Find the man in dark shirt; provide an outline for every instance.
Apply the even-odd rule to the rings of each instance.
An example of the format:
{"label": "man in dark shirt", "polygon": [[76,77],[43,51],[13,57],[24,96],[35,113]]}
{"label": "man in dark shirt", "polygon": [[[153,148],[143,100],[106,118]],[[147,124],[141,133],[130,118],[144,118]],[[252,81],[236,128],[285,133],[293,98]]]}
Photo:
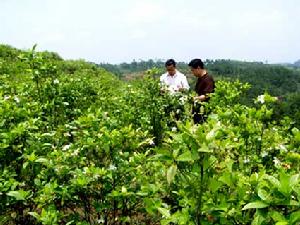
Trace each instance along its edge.
{"label": "man in dark shirt", "polygon": [[193,113],[194,121],[195,123],[199,123],[204,122],[206,115],[202,113],[200,113],[200,107],[199,103],[197,106],[197,103],[206,102],[208,102],[209,98],[208,94],[214,92],[215,84],[213,78],[209,75],[208,74],[201,59],[194,59],[187,65],[189,65],[194,76],[198,78],[197,82],[195,86],[195,90],[198,95],[199,96],[196,96],[194,100],[195,102],[193,109]]}

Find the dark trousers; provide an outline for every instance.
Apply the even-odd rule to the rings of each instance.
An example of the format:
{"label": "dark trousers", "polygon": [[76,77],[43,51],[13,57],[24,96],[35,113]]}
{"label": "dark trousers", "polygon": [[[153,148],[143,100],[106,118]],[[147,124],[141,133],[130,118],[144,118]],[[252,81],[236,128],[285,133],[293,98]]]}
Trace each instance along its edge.
{"label": "dark trousers", "polygon": [[[194,104],[192,108],[192,112],[194,124],[201,124],[205,122],[207,118],[208,114],[208,112],[207,108],[204,107],[206,106],[199,104]],[[203,110],[201,110],[201,105],[203,108]]]}

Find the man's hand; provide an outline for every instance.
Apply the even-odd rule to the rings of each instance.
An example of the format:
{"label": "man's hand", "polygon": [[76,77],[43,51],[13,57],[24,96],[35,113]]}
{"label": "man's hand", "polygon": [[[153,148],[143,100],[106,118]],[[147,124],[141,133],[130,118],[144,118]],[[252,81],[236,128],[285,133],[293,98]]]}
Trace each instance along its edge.
{"label": "man's hand", "polygon": [[201,95],[199,96],[195,96],[194,99],[195,102],[200,102],[205,100],[206,98],[206,96],[205,95]]}
{"label": "man's hand", "polygon": [[180,92],[185,92],[187,90],[185,88],[181,87],[177,90]]}
{"label": "man's hand", "polygon": [[160,91],[161,95],[162,94],[166,93],[166,89],[165,88],[161,88]]}

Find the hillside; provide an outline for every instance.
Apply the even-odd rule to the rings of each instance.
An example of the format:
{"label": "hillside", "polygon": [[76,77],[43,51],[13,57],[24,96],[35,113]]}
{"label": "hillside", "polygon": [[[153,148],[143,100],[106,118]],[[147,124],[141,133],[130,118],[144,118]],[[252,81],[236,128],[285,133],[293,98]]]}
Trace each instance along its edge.
{"label": "hillside", "polygon": [[[162,92],[158,77],[161,71],[152,68],[140,78],[125,81],[97,65],[80,60],[64,60],[55,53],[37,51],[36,46],[29,50],[19,50],[6,45],[0,45],[0,224],[13,225],[25,224],[36,225],[90,225],[103,224],[107,225],[148,224],[194,224],[198,225],[219,224],[223,225],[232,224],[285,224],[298,225],[300,220],[300,131],[295,120],[287,114],[278,116],[277,112],[280,102],[278,98],[265,94],[255,97],[250,105],[242,104],[241,97],[249,90],[249,85],[236,81],[229,81],[218,74],[215,92],[211,96],[209,103],[200,104],[193,102],[194,92],[173,94]],[[193,124],[192,107],[199,107],[206,117],[202,124]]]}

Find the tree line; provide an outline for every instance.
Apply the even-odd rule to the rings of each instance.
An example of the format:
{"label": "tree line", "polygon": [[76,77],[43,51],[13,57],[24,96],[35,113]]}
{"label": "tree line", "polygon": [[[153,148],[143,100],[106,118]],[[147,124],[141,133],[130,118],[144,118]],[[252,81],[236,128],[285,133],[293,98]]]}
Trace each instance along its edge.
{"label": "tree line", "polygon": [[[268,93],[273,96],[277,96],[279,100],[277,104],[274,107],[275,115],[280,119],[287,115],[294,119],[297,126],[300,125],[300,97],[300,71],[296,67],[298,61],[291,65],[269,64],[261,62],[249,62],[234,60],[223,59],[211,60],[209,59],[205,61],[206,67],[216,80],[224,80],[233,81],[238,80],[244,83],[248,83],[252,86],[244,95],[241,99],[242,103],[249,105],[253,104],[253,100],[256,96]],[[103,63],[98,64],[98,65],[115,74],[122,79],[126,80],[127,77],[135,73],[137,78],[145,71],[155,67],[164,71],[164,61],[150,59],[146,60],[134,61],[130,63],[115,64]],[[187,75],[191,87],[194,87],[196,81],[190,72],[187,63],[178,61],[177,68]]]}

